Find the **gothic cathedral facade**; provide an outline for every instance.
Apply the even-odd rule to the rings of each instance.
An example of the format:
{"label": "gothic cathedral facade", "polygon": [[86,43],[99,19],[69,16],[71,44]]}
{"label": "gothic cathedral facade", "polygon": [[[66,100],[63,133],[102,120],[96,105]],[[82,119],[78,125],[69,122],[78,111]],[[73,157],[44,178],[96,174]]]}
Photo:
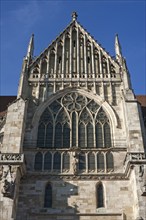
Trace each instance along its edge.
{"label": "gothic cathedral facade", "polygon": [[110,56],[80,24],[77,19],[75,11],[72,15],[72,21],[60,35],[37,57],[33,58],[34,42],[34,36],[31,37],[27,53],[24,59],[20,79],[17,98],[8,108],[6,120],[2,125],[3,133],[3,142],[0,148],[0,220],[101,220],[146,220],[146,166],[145,145],[146,141],[145,130],[140,107],[132,89],[129,72],[124,58],[123,58],[118,36],[115,37],[115,57]]}

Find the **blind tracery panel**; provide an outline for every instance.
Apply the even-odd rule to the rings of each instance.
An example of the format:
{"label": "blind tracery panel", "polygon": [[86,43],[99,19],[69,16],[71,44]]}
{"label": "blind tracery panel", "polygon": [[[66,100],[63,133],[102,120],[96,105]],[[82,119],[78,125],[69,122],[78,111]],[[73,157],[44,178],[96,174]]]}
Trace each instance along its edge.
{"label": "blind tracery panel", "polygon": [[94,101],[76,92],[71,92],[60,98],[51,103],[45,110],[40,119],[38,128],[37,147],[52,148],[68,148],[72,147],[89,148],[108,148],[112,146],[111,141],[111,135],[110,124],[106,114],[102,108]]}

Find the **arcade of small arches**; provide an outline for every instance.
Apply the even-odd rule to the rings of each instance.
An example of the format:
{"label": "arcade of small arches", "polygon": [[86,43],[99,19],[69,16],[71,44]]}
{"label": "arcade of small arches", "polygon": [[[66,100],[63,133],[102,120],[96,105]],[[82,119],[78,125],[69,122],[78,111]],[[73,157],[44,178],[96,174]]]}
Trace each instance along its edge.
{"label": "arcade of small arches", "polygon": [[[74,159],[72,155],[72,152],[64,152],[49,151],[45,152],[38,152],[35,154],[34,169],[36,171],[42,171],[62,173],[66,172],[68,173],[72,172],[71,167],[73,167]],[[76,159],[77,163],[76,164],[77,168],[77,172],[82,173],[97,173],[104,172],[106,173],[114,171],[114,161],[113,154],[108,151],[103,153],[99,152],[81,152],[77,155]]]}

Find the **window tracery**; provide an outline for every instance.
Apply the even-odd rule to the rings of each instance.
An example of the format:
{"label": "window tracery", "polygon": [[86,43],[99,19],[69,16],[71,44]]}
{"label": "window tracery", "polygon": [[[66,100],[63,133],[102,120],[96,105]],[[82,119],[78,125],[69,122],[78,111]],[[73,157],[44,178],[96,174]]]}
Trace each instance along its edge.
{"label": "window tracery", "polygon": [[108,148],[112,146],[111,141],[111,136],[110,123],[108,117],[104,111],[95,101],[88,98],[76,92],[71,92],[60,98],[51,103],[45,110],[40,118],[38,129],[37,147],[44,148],[69,148],[74,146],[82,148]]}

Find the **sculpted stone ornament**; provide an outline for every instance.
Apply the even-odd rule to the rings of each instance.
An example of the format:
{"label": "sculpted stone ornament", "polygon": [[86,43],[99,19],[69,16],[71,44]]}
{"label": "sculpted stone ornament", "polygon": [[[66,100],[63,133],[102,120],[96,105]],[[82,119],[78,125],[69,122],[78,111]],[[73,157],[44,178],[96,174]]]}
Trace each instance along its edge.
{"label": "sculpted stone ornament", "polygon": [[77,173],[77,167],[78,161],[76,153],[73,157],[72,163],[73,173],[75,176]]}
{"label": "sculpted stone ornament", "polygon": [[2,182],[2,188],[1,193],[2,191],[3,196],[11,198],[13,198],[15,185],[15,181],[14,170],[11,169],[13,168],[9,165],[7,165],[3,167]]}

